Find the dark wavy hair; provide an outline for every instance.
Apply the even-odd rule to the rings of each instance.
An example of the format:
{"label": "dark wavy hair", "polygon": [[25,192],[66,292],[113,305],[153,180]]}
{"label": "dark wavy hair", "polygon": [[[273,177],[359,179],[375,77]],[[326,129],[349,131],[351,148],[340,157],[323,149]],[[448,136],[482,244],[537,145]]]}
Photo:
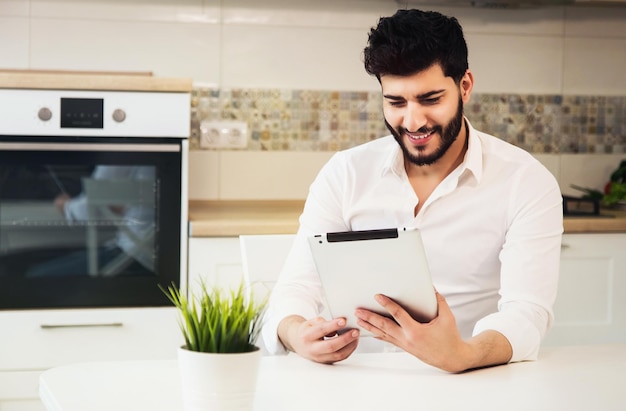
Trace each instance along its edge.
{"label": "dark wavy hair", "polygon": [[380,18],[378,25],[370,30],[367,46],[364,50],[364,62],[365,70],[379,79],[386,74],[404,76],[411,75],[424,70],[435,64],[440,64],[445,76],[450,76],[458,85],[468,68],[468,50],[461,26],[456,18],[445,16],[435,11],[407,10],[402,9],[397,11],[393,16]]}

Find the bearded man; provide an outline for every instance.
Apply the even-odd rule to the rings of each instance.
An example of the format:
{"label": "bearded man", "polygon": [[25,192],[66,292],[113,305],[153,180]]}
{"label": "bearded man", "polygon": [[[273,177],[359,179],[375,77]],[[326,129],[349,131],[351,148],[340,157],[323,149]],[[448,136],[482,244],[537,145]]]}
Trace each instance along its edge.
{"label": "bearded man", "polygon": [[[545,167],[524,150],[474,129],[464,115],[463,106],[469,102],[475,79],[468,66],[468,51],[461,26],[455,18],[418,10],[399,10],[394,16],[381,18],[371,31],[364,53],[365,70],[379,81],[382,93],[384,118],[391,135],[335,154],[319,173],[309,190],[294,245],[273,291],[263,333],[265,346],[272,353],[294,352],[315,362],[332,363],[345,359],[358,348],[405,351],[423,361],[450,373],[511,362],[536,359],[542,338],[551,327],[557,288],[562,231],[562,199],[557,182]],[[360,327],[337,334],[346,325],[346,318],[322,318],[323,291],[306,238],[321,233],[411,226],[420,230],[437,294],[438,316],[428,323],[417,322],[399,305],[386,295],[373,296],[391,318],[361,309],[354,310]],[[361,328],[372,333],[376,338],[360,338]]]}

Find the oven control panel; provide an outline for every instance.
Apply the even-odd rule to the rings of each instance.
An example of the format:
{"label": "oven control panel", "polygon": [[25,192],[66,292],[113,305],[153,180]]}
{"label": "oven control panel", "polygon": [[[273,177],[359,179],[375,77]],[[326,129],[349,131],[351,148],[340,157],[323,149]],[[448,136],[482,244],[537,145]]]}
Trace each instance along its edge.
{"label": "oven control panel", "polygon": [[0,136],[38,136],[125,137],[161,137],[188,138],[190,133],[190,92],[150,92],[116,91],[53,90],[3,89],[0,95],[0,107],[11,107],[11,114],[0,123]]}

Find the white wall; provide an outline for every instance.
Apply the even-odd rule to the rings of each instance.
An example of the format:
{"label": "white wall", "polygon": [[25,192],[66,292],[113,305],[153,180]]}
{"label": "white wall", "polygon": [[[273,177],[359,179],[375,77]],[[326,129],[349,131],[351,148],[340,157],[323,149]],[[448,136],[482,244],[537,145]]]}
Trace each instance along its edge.
{"label": "white wall", "polygon": [[[398,6],[395,0],[12,0],[0,0],[0,68],[142,71],[153,71],[157,76],[189,77],[198,83],[229,87],[285,88],[347,90],[378,90],[378,83],[363,72],[361,57],[368,30],[383,15],[392,14]],[[470,66],[476,76],[476,93],[527,93],[603,95],[625,95],[626,49],[626,8],[557,7],[509,10],[462,7],[429,7],[457,16],[464,27],[470,50]],[[204,152],[193,156],[190,193],[192,198],[244,198],[254,191],[246,183],[245,175],[224,167],[232,153]],[[585,168],[590,157],[603,171],[617,163],[617,155],[568,155],[549,160],[561,180],[576,177],[575,183],[603,181],[607,177]],[[280,188],[271,191],[277,198],[300,198],[306,190],[292,189],[311,179],[310,170],[329,155],[320,152],[301,173],[291,168],[282,192]],[[275,165],[255,170],[261,179],[275,176]],[[258,152],[258,157],[246,159],[255,164],[266,164],[267,155]],[[225,158],[220,164],[211,163],[212,158]]]}
{"label": "white wall", "polygon": [[[380,16],[393,13],[398,5],[393,0],[187,0],[1,0],[0,5],[0,68],[19,68],[142,71],[149,70],[160,76],[191,77],[197,82],[229,87],[291,88],[346,90],[377,90],[378,84],[364,73],[361,61],[361,52],[366,42],[368,29],[375,24]],[[439,11],[457,16],[464,27],[470,50],[470,65],[476,76],[476,92],[503,92],[625,95],[626,87],[622,74],[626,69],[626,6],[617,8],[555,7],[510,10],[463,7],[446,8],[436,7]]]}

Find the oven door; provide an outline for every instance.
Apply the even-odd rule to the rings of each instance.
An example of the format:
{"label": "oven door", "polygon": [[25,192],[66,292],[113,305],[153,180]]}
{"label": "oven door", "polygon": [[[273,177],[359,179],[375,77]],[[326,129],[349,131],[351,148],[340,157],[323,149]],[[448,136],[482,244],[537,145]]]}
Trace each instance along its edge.
{"label": "oven door", "polygon": [[181,274],[182,175],[185,141],[180,139],[118,138],[46,138],[12,139],[5,137],[0,142],[0,309],[163,306],[169,304],[159,286],[179,285]]}

